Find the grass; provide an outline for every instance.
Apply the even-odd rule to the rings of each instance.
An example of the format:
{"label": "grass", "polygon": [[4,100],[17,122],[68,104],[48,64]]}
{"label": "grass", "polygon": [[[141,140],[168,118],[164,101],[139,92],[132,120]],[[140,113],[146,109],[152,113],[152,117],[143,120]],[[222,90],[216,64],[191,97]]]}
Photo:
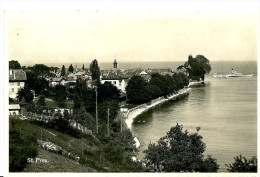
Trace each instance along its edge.
{"label": "grass", "polygon": [[[54,143],[62,148],[63,154],[54,153],[46,150],[41,147],[37,147],[38,151],[38,155],[32,159],[39,158],[46,159],[49,161],[46,163],[31,163],[27,164],[24,170],[26,172],[96,172],[94,171],[103,172],[107,172],[111,171],[115,172],[126,171],[130,171],[133,167],[133,162],[127,161],[115,163],[110,162],[106,156],[104,150],[105,144],[100,142],[98,139],[91,136],[87,136],[83,138],[78,139],[71,136],[62,132],[47,128],[41,125],[36,124],[28,120],[11,119],[15,120],[9,125],[21,131],[21,136],[29,137],[27,136],[30,135],[34,137],[38,140],[48,141]],[[75,157],[80,157],[79,164]]]}
{"label": "grass", "polygon": [[[41,147],[38,147],[39,153],[37,157],[46,159],[51,162],[46,164],[40,163],[32,163],[27,165],[25,171],[30,172],[45,170],[54,171],[60,172],[61,171],[72,171],[70,172],[79,171],[96,171],[90,167],[86,168],[82,165],[77,164],[76,160],[71,160],[77,157],[91,158],[94,161],[98,161],[100,156],[95,154],[96,149],[100,148],[96,146],[100,144],[97,140],[92,137],[77,139],[71,136],[55,130],[51,129],[47,129],[41,126],[34,124],[27,120],[15,120],[15,124],[10,126],[15,126],[20,129],[21,127],[21,132],[22,136],[27,136],[28,134],[33,135],[37,140],[42,139],[45,141],[49,141],[61,147],[65,152],[70,153],[71,159],[67,159],[65,155],[52,153],[45,150]],[[67,164],[71,164],[74,165],[76,164],[80,166],[74,170],[74,168],[66,168]],[[87,153],[92,154],[91,157],[84,155],[84,152],[89,152]],[[62,165],[63,161],[66,164]]]}
{"label": "grass", "polygon": [[[46,105],[47,107],[54,108],[61,107],[56,103],[57,102],[52,99],[54,98],[47,98],[45,99]],[[73,101],[70,100],[65,102],[65,106],[64,107],[69,109],[73,109],[74,108],[74,104]],[[35,98],[35,103],[37,103],[38,99],[38,97]]]}
{"label": "grass", "polygon": [[[90,167],[85,166],[75,161],[65,157],[61,155],[56,154],[45,150],[41,148],[39,148],[39,153],[36,158],[47,159],[48,162],[44,163],[39,163],[41,162],[35,163],[30,163],[24,170],[24,172],[95,172],[96,170]],[[35,162],[35,157],[34,160]]]}

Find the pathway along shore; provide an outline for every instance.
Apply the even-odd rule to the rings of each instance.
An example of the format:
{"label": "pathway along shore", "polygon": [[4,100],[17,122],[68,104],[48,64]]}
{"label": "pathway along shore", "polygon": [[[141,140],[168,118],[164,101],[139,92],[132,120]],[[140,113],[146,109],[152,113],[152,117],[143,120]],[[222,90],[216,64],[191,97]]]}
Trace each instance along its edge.
{"label": "pathway along shore", "polygon": [[[167,97],[168,98],[162,97],[160,97],[156,99],[152,100],[148,103],[142,104],[138,106],[128,110],[125,114],[124,112],[125,122],[126,124],[129,129],[131,130],[132,124],[135,118],[145,112],[153,108],[158,105],[171,100],[175,100],[179,97],[183,95],[189,94],[190,88],[185,88],[180,90],[179,90],[177,94],[173,94]],[[140,145],[140,144],[139,140],[135,137],[134,139],[135,141],[135,145],[137,149]]]}

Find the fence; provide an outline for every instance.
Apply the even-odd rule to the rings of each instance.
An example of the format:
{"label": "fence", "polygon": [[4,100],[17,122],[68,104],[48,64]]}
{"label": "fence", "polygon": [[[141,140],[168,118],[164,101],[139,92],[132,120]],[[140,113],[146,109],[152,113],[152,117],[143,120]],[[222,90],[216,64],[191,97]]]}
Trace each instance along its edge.
{"label": "fence", "polygon": [[[52,120],[57,119],[60,117],[53,115],[55,114],[49,115],[40,114],[29,112],[25,112],[27,113],[24,113],[19,116],[18,117],[22,120],[33,120],[42,121],[46,123],[47,123]],[[83,133],[86,134],[93,135],[93,131],[82,125],[75,120],[70,118],[69,123],[70,126],[79,130]]]}

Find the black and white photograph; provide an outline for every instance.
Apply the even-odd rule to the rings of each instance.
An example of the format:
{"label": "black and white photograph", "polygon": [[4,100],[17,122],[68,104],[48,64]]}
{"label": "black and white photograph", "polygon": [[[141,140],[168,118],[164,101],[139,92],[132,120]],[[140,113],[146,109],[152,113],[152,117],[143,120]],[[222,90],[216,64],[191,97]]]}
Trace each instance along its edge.
{"label": "black and white photograph", "polygon": [[125,3],[117,1],[95,3],[89,0],[84,7],[73,4],[70,9],[50,8],[31,9],[27,6],[23,9],[11,8],[1,11],[2,20],[2,56],[3,96],[4,142],[4,176],[35,175],[39,173],[49,175],[72,173],[78,175],[120,174],[124,176],[137,175],[162,174],[169,176],[188,174],[215,176],[244,174],[252,176],[258,176],[258,122],[257,118],[259,35],[259,1],[195,2],[186,1],[178,3],[168,1],[164,2],[152,1]]}

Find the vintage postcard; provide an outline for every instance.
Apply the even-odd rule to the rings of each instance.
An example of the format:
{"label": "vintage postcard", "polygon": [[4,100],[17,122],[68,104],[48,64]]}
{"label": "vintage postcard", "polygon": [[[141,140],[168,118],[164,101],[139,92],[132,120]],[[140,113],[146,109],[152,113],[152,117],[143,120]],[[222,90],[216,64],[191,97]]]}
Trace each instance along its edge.
{"label": "vintage postcard", "polygon": [[41,7],[34,8],[34,2],[30,10],[29,6],[8,5],[2,12],[2,48],[4,92],[3,100],[4,138],[4,176],[64,175],[71,174],[77,176],[103,175],[134,176],[138,175],[183,176],[244,176],[259,176],[258,161],[257,91],[258,69],[259,10],[254,6],[260,3],[255,1],[223,2],[176,2],[120,2],[103,2],[95,3],[90,1],[77,4],[65,2],[58,8],[50,7],[51,2],[47,3],[40,2]]}

